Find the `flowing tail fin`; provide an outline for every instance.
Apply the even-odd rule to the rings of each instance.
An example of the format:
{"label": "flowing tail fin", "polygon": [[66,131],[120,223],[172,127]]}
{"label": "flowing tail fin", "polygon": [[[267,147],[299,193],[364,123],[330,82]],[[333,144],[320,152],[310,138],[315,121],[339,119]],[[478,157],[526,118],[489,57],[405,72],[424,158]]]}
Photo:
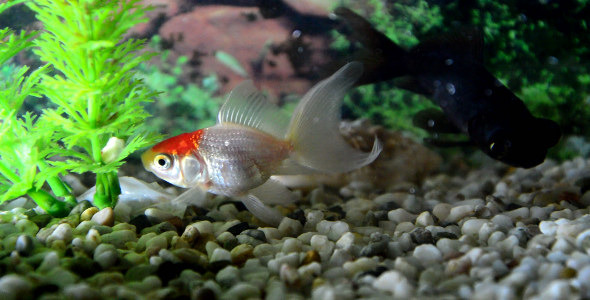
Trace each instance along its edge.
{"label": "flowing tail fin", "polygon": [[350,171],[366,165],[374,161],[382,150],[382,144],[376,138],[371,152],[366,153],[352,148],[344,139],[339,131],[340,119],[340,109],[343,97],[347,91],[361,75],[363,70],[362,64],[358,62],[352,62],[347,64],[330,77],[318,83],[303,97],[295,110],[290,122],[287,138],[292,144],[294,148],[293,160],[304,166],[321,172],[334,173],[340,173]]}
{"label": "flowing tail fin", "polygon": [[343,22],[349,28],[350,34],[346,37],[353,42],[358,42],[362,45],[362,49],[353,54],[353,60],[361,61],[365,68],[365,72],[356,83],[358,86],[387,80],[406,75],[408,74],[406,63],[408,52],[393,42],[385,35],[377,30],[366,20],[361,16],[349,9],[344,7],[337,7],[334,12]]}

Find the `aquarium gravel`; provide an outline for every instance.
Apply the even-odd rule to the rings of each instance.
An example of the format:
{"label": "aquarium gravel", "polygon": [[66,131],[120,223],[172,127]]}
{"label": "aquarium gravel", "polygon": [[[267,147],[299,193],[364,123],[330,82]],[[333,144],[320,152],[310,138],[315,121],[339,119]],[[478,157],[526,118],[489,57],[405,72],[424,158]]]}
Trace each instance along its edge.
{"label": "aquarium gravel", "polygon": [[[427,297],[497,299],[561,299],[590,296],[590,218],[587,207],[590,203],[590,161],[578,158],[558,164],[550,160],[532,169],[515,169],[492,163],[457,175],[437,174],[428,176],[418,185],[401,180],[384,187],[377,187],[383,179],[361,172],[340,184],[294,190],[302,196],[297,205],[278,208],[285,217],[278,227],[268,227],[252,216],[242,204],[225,197],[207,195],[200,203],[202,207],[190,205],[179,212],[178,207],[162,205],[138,211],[129,193],[124,192],[117,207],[99,210],[84,200],[66,218],[55,218],[36,212],[31,202],[22,198],[3,204],[0,216],[1,260],[0,299],[104,299],[182,299],[244,299],[248,298],[289,299],[420,298]],[[178,192],[154,185],[139,185],[137,196],[164,202]]]}

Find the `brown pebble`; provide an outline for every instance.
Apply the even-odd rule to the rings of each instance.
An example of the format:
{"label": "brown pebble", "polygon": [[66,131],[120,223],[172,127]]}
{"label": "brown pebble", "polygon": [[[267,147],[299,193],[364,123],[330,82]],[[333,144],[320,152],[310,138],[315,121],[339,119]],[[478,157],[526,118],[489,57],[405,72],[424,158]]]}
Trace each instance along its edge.
{"label": "brown pebble", "polygon": [[183,230],[184,226],[184,225],[181,219],[180,218],[175,216],[167,220],[166,221],[170,223],[179,231]]}
{"label": "brown pebble", "polygon": [[310,250],[308,251],[307,251],[302,261],[301,265],[305,265],[309,264],[313,262],[320,262],[321,260],[319,253],[315,250]]}
{"label": "brown pebble", "polygon": [[560,277],[566,279],[568,279],[573,278],[577,276],[577,271],[574,269],[569,267],[565,267],[560,273]]}
{"label": "brown pebble", "polygon": [[254,257],[253,253],[253,249],[254,249],[251,245],[247,244],[241,244],[235,247],[230,251],[232,263],[235,265],[240,265],[244,263],[249,259]]}

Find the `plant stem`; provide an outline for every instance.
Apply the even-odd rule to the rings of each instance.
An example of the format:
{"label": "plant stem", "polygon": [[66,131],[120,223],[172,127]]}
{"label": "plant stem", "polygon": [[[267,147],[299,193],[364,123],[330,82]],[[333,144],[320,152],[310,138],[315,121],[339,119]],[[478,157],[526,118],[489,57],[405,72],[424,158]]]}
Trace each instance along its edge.
{"label": "plant stem", "polygon": [[[67,203],[75,206],[78,203],[75,197],[72,193],[72,189],[64,182],[57,176],[47,178],[47,182],[54,194],[58,197],[64,197]],[[48,167],[45,161],[40,160],[37,164],[40,170],[42,170]]]}
{"label": "plant stem", "polygon": [[109,184],[111,193],[111,207],[113,207],[117,204],[118,197],[121,193],[121,190],[119,181],[118,176],[116,171],[112,171],[107,174],[109,180]]}
{"label": "plant stem", "polygon": [[109,197],[107,193],[108,192],[108,188],[105,184],[105,174],[103,173],[98,173],[96,176],[96,189],[94,197],[94,204],[100,209],[102,209],[109,206],[110,205],[110,201]]}
{"label": "plant stem", "polygon": [[31,189],[27,193],[40,207],[51,215],[55,217],[62,217],[67,216],[69,210],[68,205],[64,202],[60,201],[47,192],[42,190]]}

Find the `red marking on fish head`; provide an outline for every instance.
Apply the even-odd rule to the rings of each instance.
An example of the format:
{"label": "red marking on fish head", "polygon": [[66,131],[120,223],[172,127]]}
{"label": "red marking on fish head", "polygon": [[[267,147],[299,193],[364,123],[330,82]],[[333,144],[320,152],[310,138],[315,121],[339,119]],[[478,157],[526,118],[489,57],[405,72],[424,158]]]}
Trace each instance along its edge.
{"label": "red marking on fish head", "polygon": [[188,133],[184,133],[170,138],[163,141],[153,146],[151,150],[155,153],[163,153],[182,156],[187,155],[198,149],[200,141],[205,130],[201,129],[193,132]]}

